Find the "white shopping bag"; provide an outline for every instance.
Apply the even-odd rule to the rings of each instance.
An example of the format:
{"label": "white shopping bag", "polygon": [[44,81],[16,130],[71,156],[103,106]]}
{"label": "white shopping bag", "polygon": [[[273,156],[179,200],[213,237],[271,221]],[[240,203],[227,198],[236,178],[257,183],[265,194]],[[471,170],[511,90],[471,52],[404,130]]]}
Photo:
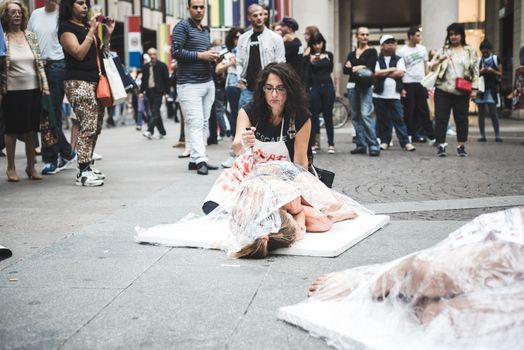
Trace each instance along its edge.
{"label": "white shopping bag", "polygon": [[111,90],[113,101],[113,105],[121,104],[126,100],[127,94],[118,70],[114,62],[111,57],[105,57],[103,61],[105,71]]}

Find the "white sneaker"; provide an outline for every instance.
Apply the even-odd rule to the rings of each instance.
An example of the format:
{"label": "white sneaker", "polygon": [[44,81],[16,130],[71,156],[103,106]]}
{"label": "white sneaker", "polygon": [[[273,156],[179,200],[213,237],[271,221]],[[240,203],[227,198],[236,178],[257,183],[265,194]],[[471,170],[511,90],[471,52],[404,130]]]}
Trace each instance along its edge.
{"label": "white sneaker", "polygon": [[94,175],[97,176],[98,179],[103,180],[105,179],[105,174],[104,174],[99,170],[92,165],[90,166],[91,170]]}
{"label": "white sneaker", "polygon": [[93,152],[92,159],[93,160],[102,160],[103,156],[102,158],[102,155],[98,154],[95,152]]}
{"label": "white sneaker", "polygon": [[143,134],[143,136],[150,140],[152,139],[152,135],[151,132],[147,131],[146,130]]}
{"label": "white sneaker", "polygon": [[381,150],[387,150],[389,147],[390,146],[386,143],[381,143],[379,147],[380,147]]}
{"label": "white sneaker", "polygon": [[328,154],[335,154],[336,152],[334,146],[329,146],[328,149]]}
{"label": "white sneaker", "polygon": [[221,163],[221,166],[224,168],[231,168],[233,165],[236,159],[237,158],[231,155],[225,160],[225,161]]}
{"label": "white sneaker", "polygon": [[428,139],[427,141],[428,145],[433,146],[435,145],[436,141],[436,139]]}
{"label": "white sneaker", "polygon": [[446,135],[452,136],[456,136],[456,131],[451,128],[449,128],[446,133],[448,134]]}
{"label": "white sneaker", "polygon": [[416,149],[416,148],[413,144],[409,143],[405,145],[404,148],[407,151],[415,151]]}
{"label": "white sneaker", "polygon": [[103,179],[99,179],[93,172],[93,171],[88,169],[80,173],[80,171],[78,174],[76,180],[76,185],[79,186],[91,187],[102,186],[104,183]]}

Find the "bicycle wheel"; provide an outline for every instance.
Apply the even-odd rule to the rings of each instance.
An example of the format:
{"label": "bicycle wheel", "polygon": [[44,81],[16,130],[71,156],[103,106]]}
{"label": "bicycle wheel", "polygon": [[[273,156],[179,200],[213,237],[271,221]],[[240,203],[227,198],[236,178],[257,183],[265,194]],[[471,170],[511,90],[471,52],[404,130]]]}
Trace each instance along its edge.
{"label": "bicycle wheel", "polygon": [[345,125],[349,117],[350,111],[343,98],[339,97],[336,97],[333,108],[333,125],[335,129],[340,128]]}

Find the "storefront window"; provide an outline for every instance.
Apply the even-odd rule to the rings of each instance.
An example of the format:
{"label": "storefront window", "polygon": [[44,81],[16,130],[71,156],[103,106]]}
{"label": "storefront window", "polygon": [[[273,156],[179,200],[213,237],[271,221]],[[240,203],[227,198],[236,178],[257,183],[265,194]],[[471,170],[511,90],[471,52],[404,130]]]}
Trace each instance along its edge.
{"label": "storefront window", "polygon": [[463,23],[480,22],[485,22],[485,0],[459,0],[459,22]]}

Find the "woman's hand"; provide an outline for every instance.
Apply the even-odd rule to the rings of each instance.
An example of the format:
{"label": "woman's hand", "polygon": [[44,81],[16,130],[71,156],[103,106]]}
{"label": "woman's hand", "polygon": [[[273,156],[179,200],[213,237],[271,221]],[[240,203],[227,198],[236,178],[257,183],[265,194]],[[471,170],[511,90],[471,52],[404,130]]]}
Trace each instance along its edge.
{"label": "woman's hand", "polygon": [[110,18],[106,24],[104,24],[106,27],[109,35],[111,35],[115,28],[115,23],[114,19]]}
{"label": "woman's hand", "polygon": [[256,137],[255,139],[255,134],[256,128],[255,127],[251,127],[242,132],[242,142],[244,146],[244,147],[249,148],[253,147],[255,145]]}
{"label": "woman's hand", "polygon": [[97,16],[98,18],[99,14],[96,14],[92,16],[88,23],[89,23],[89,31],[92,35],[93,34],[95,33],[97,28],[99,24],[98,20],[97,22]]}

